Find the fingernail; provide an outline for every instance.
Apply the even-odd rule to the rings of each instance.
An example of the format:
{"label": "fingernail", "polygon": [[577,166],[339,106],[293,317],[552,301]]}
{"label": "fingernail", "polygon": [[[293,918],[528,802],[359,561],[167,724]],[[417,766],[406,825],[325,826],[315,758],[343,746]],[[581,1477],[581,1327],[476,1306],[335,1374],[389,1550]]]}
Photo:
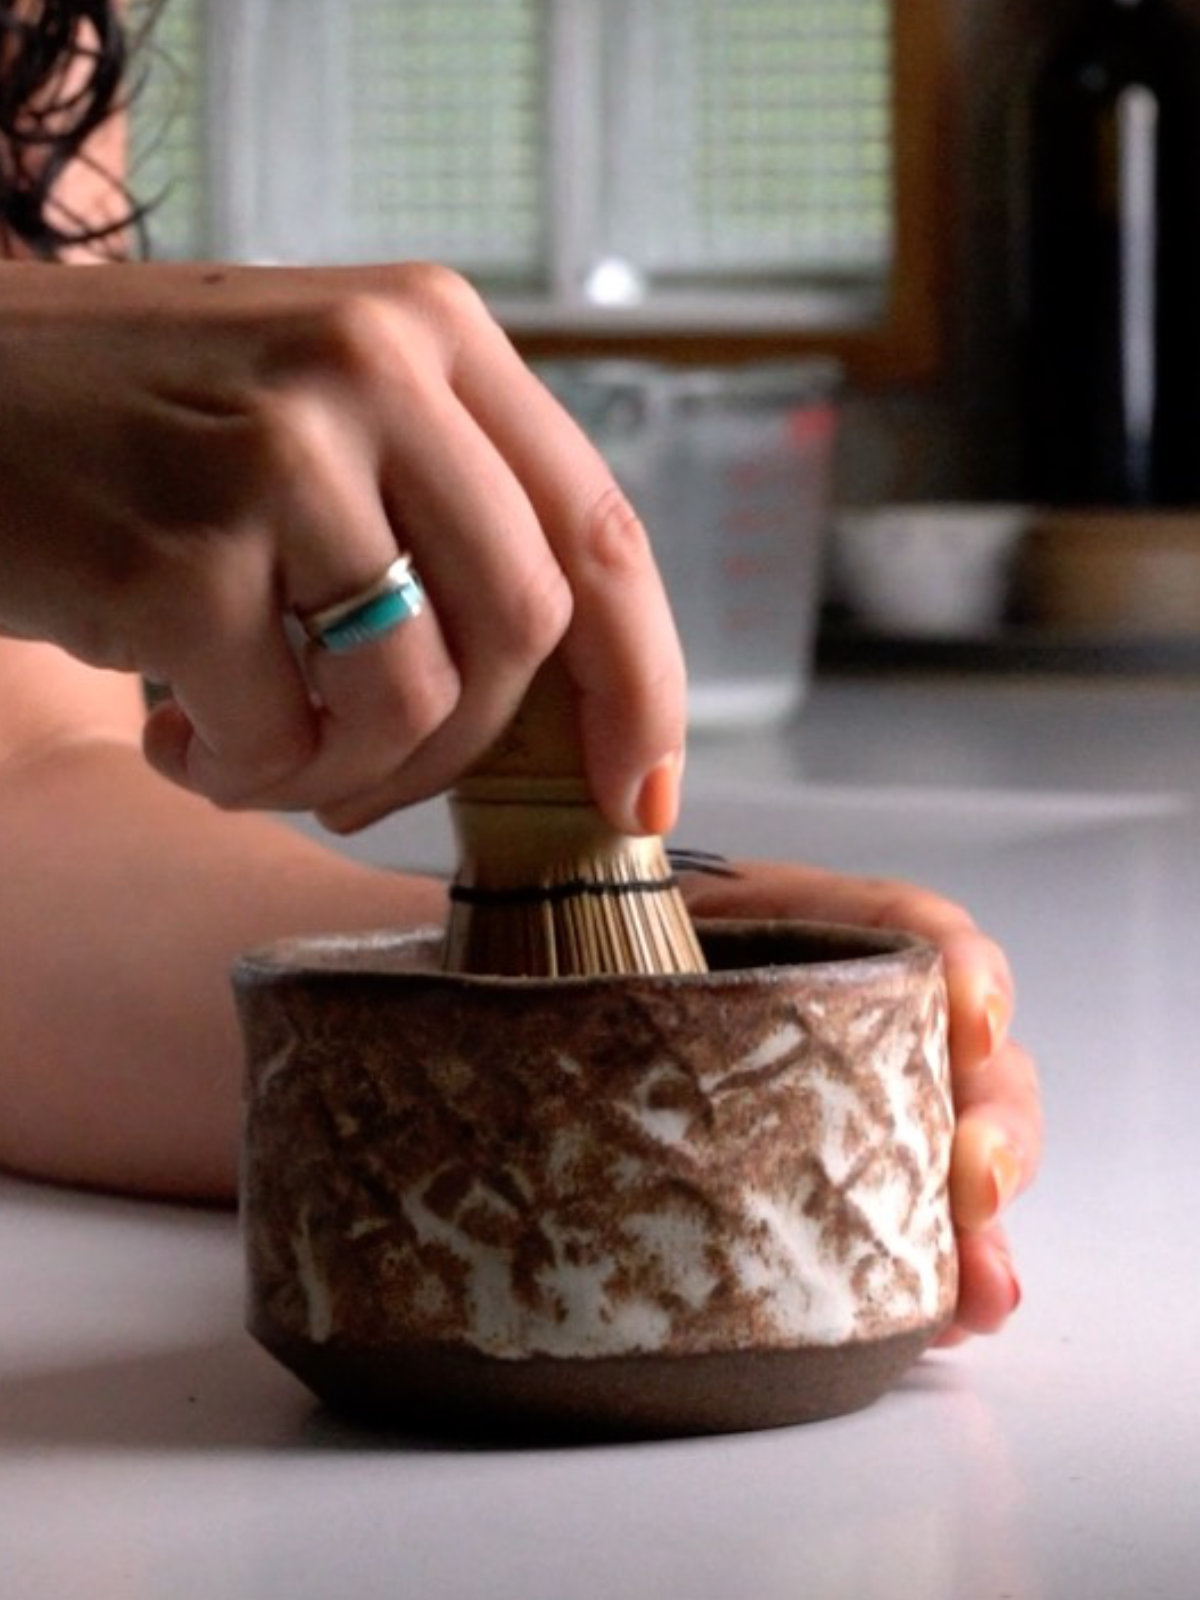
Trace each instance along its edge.
{"label": "fingernail", "polygon": [[1009,1004],[1006,998],[997,991],[992,991],[985,1002],[984,1009],[988,1042],[988,1056],[994,1055],[999,1049],[1006,1039],[1009,1017]]}
{"label": "fingernail", "polygon": [[1021,1305],[1023,1294],[1021,1283],[1015,1272],[1010,1267],[1008,1271],[1009,1287],[1009,1315],[1015,1313]]}
{"label": "fingernail", "polygon": [[1007,1206],[1016,1194],[1022,1176],[1022,1161],[1019,1153],[1009,1143],[999,1143],[992,1151],[989,1157],[988,1172],[993,1194],[993,1215],[998,1214]]}
{"label": "fingernail", "polygon": [[643,781],[634,806],[634,813],[640,828],[646,834],[663,835],[669,832],[678,817],[681,762],[679,754],[671,754],[652,768]]}

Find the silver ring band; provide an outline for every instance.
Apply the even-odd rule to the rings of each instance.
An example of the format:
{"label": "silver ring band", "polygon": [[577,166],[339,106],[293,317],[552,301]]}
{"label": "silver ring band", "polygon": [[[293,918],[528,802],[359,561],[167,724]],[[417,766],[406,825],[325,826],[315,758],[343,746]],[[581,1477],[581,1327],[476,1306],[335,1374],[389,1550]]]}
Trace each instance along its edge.
{"label": "silver ring band", "polygon": [[313,643],[334,653],[345,653],[382,638],[406,621],[420,614],[425,602],[424,590],[408,556],[402,554],[370,585],[344,600],[303,616],[299,619],[306,635]]}

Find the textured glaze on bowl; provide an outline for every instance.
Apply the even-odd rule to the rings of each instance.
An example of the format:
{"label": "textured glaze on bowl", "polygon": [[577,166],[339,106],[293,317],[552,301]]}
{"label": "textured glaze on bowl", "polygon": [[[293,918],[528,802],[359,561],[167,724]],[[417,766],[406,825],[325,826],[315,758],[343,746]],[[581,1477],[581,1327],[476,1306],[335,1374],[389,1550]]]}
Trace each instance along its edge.
{"label": "textured glaze on bowl", "polygon": [[389,1424],[630,1434],[698,1432],[780,1425],[864,1406],[898,1377],[950,1317],[956,1293],[956,1259],[946,1191],[951,1134],[944,985],[937,952],[913,938],[789,924],[702,925],[709,974],[527,982],[443,974],[433,934],[294,940],[244,958],[235,976],[249,1059],[242,1198],[251,1332],[326,1400]]}

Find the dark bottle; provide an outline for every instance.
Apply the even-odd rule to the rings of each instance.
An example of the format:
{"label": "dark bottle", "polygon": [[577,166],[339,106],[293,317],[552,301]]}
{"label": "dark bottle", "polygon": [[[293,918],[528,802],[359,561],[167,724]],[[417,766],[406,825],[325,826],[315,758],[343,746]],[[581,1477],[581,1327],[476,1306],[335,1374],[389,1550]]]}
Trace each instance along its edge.
{"label": "dark bottle", "polygon": [[1200,31],[1167,0],[1087,0],[1081,21],[1044,62],[1034,88],[1030,134],[1031,187],[1029,213],[1027,395],[1031,497],[1053,505],[1200,505]]}

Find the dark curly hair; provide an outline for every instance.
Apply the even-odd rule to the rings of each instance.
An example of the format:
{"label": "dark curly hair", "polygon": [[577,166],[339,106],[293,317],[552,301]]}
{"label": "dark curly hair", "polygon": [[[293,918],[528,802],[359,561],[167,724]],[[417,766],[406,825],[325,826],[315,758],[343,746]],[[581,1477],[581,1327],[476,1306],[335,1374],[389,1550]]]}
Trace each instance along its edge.
{"label": "dark curly hair", "polygon": [[119,199],[116,214],[102,221],[72,214],[54,193],[56,183],[71,161],[91,159],[82,150],[91,134],[125,103],[131,50],[130,32],[111,0],[0,0],[0,253],[10,251],[15,240],[44,260],[54,260],[69,246],[88,245],[101,254],[119,256],[128,253],[131,238],[140,240],[142,215],[117,176],[103,175]]}

